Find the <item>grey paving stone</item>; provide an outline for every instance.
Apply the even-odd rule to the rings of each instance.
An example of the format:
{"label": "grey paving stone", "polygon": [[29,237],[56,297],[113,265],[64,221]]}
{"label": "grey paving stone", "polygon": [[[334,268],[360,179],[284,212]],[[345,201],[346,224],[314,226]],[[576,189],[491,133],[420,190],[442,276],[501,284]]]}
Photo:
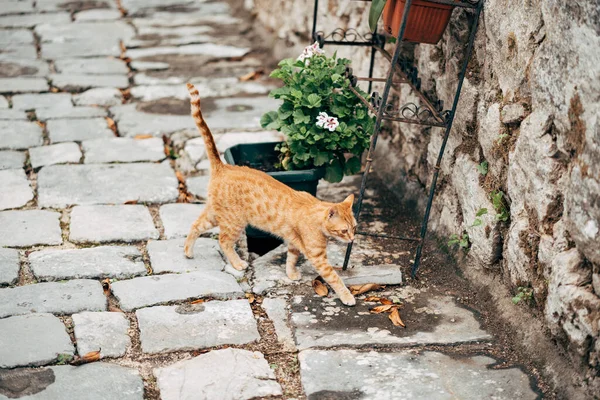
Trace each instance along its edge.
{"label": "grey paving stone", "polygon": [[[272,370],[262,353],[239,349],[229,349],[215,350],[189,360],[183,360],[166,367],[154,369],[154,372],[163,400],[177,400],[183,398],[232,400],[258,398],[265,396],[282,396],[282,390]],[[197,379],[187,379],[192,375]]]}
{"label": "grey paving stone", "polygon": [[164,62],[137,61],[132,61],[129,66],[135,71],[153,71],[164,70],[168,69],[170,65],[168,63]]}
{"label": "grey paving stone", "polygon": [[148,203],[163,203],[176,200],[178,196],[178,182],[173,171],[168,164],[146,164],[84,165],[56,165],[43,168],[38,174],[38,206],[43,207],[63,207],[74,204],[86,205],[107,203],[112,204],[117,204],[135,200]]}
{"label": "grey paving stone", "polygon": [[0,54],[0,61],[11,61],[16,59],[19,60],[35,60],[37,56],[37,52],[35,46],[32,44],[9,44],[3,46],[3,50]]}
{"label": "grey paving stone", "polygon": [[[95,57],[106,56],[119,57],[120,51],[119,41],[115,39],[106,39],[100,37],[96,38],[91,38],[75,40],[70,40],[66,42],[41,42],[41,54],[42,58],[49,60],[73,57]],[[71,25],[82,25],[82,23]]]}
{"label": "grey paving stone", "polygon": [[0,96],[0,109],[8,109],[9,107],[9,105],[8,101],[4,96]]}
{"label": "grey paving stone", "polygon": [[0,109],[0,120],[8,120],[13,121],[15,120],[26,121],[28,120],[27,115],[24,111],[15,110],[9,109]]}
{"label": "grey paving stone", "polygon": [[[99,107],[93,107],[77,106],[79,107],[63,108],[42,109],[36,111],[36,116],[38,120],[43,121],[58,119],[80,119],[85,118],[87,119],[97,117],[106,117],[108,112],[104,109]],[[85,133],[81,134],[85,137]]]}
{"label": "grey paving stone", "polygon": [[19,110],[27,110],[47,108],[72,108],[71,94],[67,93],[42,93],[40,94],[26,94],[16,95],[12,97],[12,108]]}
{"label": "grey paving stone", "polygon": [[32,167],[35,168],[48,165],[67,163],[79,163],[82,156],[81,150],[77,144],[72,142],[67,142],[45,146],[30,148],[30,158]]}
{"label": "grey paving stone", "polygon": [[193,164],[197,163],[205,157],[206,152],[203,138],[199,137],[195,138],[186,141],[184,149],[188,155]]}
{"label": "grey paving stone", "polygon": [[123,310],[128,311],[143,307],[174,301],[205,297],[228,298],[244,295],[239,285],[231,275],[219,271],[209,270],[201,270],[184,274],[169,274],[143,277],[115,282],[111,285],[113,294],[118,299]]}
{"label": "grey paving stone", "polygon": [[498,361],[490,357],[479,355],[467,357],[455,357],[437,352],[428,351],[419,353],[405,351],[388,353],[362,352],[350,350],[325,351],[321,350],[304,350],[299,355],[302,384],[308,398],[319,398],[320,394],[327,393],[330,398],[389,399],[395,398],[418,399],[476,399],[489,398],[506,400],[515,399],[535,399],[539,396],[531,389],[528,376],[518,368],[496,369],[489,368]]}
{"label": "grey paving stone", "polygon": [[109,74],[105,75],[63,74],[52,74],[48,77],[52,82],[53,86],[63,90],[80,90],[98,87],[120,88],[124,89],[130,84],[126,75]]}
{"label": "grey paving stone", "polygon": [[94,88],[73,96],[73,100],[75,104],[80,106],[97,105],[104,107],[115,106],[122,103],[122,94],[117,88]]}
{"label": "grey paving stone", "polygon": [[207,200],[208,192],[208,184],[210,179],[210,175],[202,175],[204,176],[191,177],[186,179],[186,185],[189,192],[194,195]]}
{"label": "grey paving stone", "polygon": [[36,10],[40,11],[51,12],[60,11],[66,9],[76,11],[81,9],[92,8],[96,7],[105,9],[106,8],[116,8],[115,4],[109,1],[102,0],[96,3],[74,3],[63,0],[36,0]]}
{"label": "grey paving stone", "polygon": [[135,311],[139,323],[141,344],[143,353],[161,353],[182,350],[191,350],[228,344],[246,344],[260,339],[253,314],[247,299],[220,301],[211,301],[199,304],[190,304],[175,306],[161,306],[145,308]]}
{"label": "grey paving stone", "polygon": [[18,280],[19,272],[20,265],[19,254],[18,250],[5,248],[0,248],[0,285],[10,284],[14,284]]}
{"label": "grey paving stone", "polygon": [[229,148],[238,144],[245,144],[265,142],[278,142],[284,140],[284,136],[280,133],[275,131],[260,131],[258,132],[229,132],[220,136],[216,144],[220,153],[224,153]]}
{"label": "grey paving stone", "polygon": [[[331,299],[310,296],[297,299],[292,303],[292,322],[298,348],[348,346],[382,346],[389,345],[404,346],[427,345],[446,345],[491,339],[490,335],[481,329],[472,312],[456,305],[450,297],[424,297],[418,301],[424,307],[406,306],[400,312],[406,324],[409,320],[418,319],[419,322],[408,323],[407,328],[393,326],[385,314],[370,314],[368,309],[374,305],[359,301],[356,307],[351,308],[342,306]],[[418,325],[428,327],[421,330]]]}
{"label": "grey paving stone", "polygon": [[133,59],[139,59],[145,57],[150,57],[160,55],[176,54],[181,55],[207,55],[216,58],[222,58],[241,57],[247,54],[251,50],[248,48],[244,48],[226,45],[222,45],[211,43],[204,43],[200,44],[194,44],[179,46],[167,46],[147,48],[129,49],[127,51],[127,56]]}
{"label": "grey paving stone", "polygon": [[63,119],[49,120],[46,126],[51,142],[54,143],[70,141],[80,141],[105,137],[114,138],[114,133],[108,128],[107,121],[103,118],[88,118],[84,119]]}
{"label": "grey paving stone", "polygon": [[274,99],[267,97],[236,97],[234,98],[226,98],[214,99],[214,109],[207,111],[204,115],[208,125],[212,130],[260,129],[260,119],[264,113],[277,109],[280,105],[279,100]]}
{"label": "grey paving stone", "polygon": [[165,7],[181,5],[188,5],[191,7],[195,6],[195,4],[191,4],[185,1],[179,0],[123,0],[123,7],[132,15],[139,13],[143,11],[146,13],[159,7]]}
{"label": "grey paving stone", "polygon": [[[132,96],[143,101],[151,101],[163,98],[171,97],[184,100],[190,97],[185,86],[187,79],[183,77],[181,78],[172,77],[166,78],[167,82],[162,79],[149,76],[143,73],[137,73],[134,78],[135,85],[131,90]],[[233,96],[247,94],[267,94],[276,86],[264,84],[260,82],[241,82],[236,78],[215,78],[211,79],[201,78],[190,79],[192,81],[204,98]]]}
{"label": "grey paving stone", "polygon": [[356,265],[344,271],[340,271],[340,275],[343,279],[346,285],[360,285],[368,283],[374,283],[382,285],[398,285],[403,283],[403,276],[399,266],[390,264],[383,264],[381,265],[372,265],[366,266],[360,265]]}
{"label": "grey paving stone", "polygon": [[265,298],[263,301],[262,306],[271,321],[273,322],[278,340],[282,344],[285,351],[296,351],[296,347],[292,331],[288,325],[288,305],[285,299],[277,298]]}
{"label": "grey paving stone", "polygon": [[33,314],[0,319],[0,364],[0,368],[12,368],[22,366],[37,366],[55,362],[60,354],[74,355],[73,345],[62,321],[53,315],[44,313],[42,314]]}
{"label": "grey paving stone", "polygon": [[101,21],[107,21],[116,20],[121,18],[121,14],[119,10],[101,9],[93,9],[81,11],[75,14],[75,22]]}
{"label": "grey paving stone", "polygon": [[159,234],[155,226],[149,211],[145,206],[139,205],[95,205],[91,206],[75,206],[71,213],[70,240],[79,243],[96,243],[118,241],[130,242],[158,238]]}
{"label": "grey paving stone", "polygon": [[[125,62],[117,58],[101,57],[94,58],[73,58],[58,60],[55,61],[55,67],[58,73],[64,74],[91,75],[108,75],[113,74],[122,75],[126,75],[129,71]],[[91,11],[111,11],[109,10],[88,10]]]}
{"label": "grey paving stone", "polygon": [[22,169],[18,169],[0,170],[0,210],[22,207],[23,206],[33,199],[33,192],[30,185],[24,170]]}
{"label": "grey paving stone", "polygon": [[131,344],[131,340],[127,333],[130,325],[128,320],[123,313],[115,312],[84,312],[72,315],[74,326],[74,333],[77,345],[78,354],[81,356],[93,351],[100,351],[101,357],[119,357],[124,355],[127,349]]}
{"label": "grey paving stone", "polygon": [[89,248],[64,250],[60,249],[47,249],[30,253],[28,259],[33,273],[38,280],[49,281],[54,281],[70,279],[95,278],[109,278],[124,279],[147,274],[140,251],[136,247],[130,246],[100,246]]}
{"label": "grey paving stone", "polygon": [[[200,26],[208,24],[227,25],[240,24],[243,20],[233,17],[227,13],[228,7],[225,3],[218,3],[204,3],[202,11],[195,11],[183,13],[161,12],[154,12],[151,16],[143,18],[133,18],[132,21],[136,27],[171,27],[194,26]],[[211,13],[204,7],[210,5],[214,6]],[[217,14],[213,11],[221,11],[223,14]]]}
{"label": "grey paving stone", "polygon": [[[205,206],[204,204],[197,204],[178,203],[174,204],[168,204],[161,206],[159,213],[164,227],[164,234],[167,239],[182,238],[187,236],[192,224],[199,216]],[[217,228],[208,232],[215,232]]]}
{"label": "grey paving stone", "polygon": [[31,28],[40,24],[53,24],[51,25],[69,24],[71,20],[68,12],[59,12],[57,13],[31,14],[6,16],[0,17],[0,27],[15,28]]}
{"label": "grey paving stone", "polygon": [[152,138],[140,140],[129,138],[113,138],[109,139],[100,139],[85,141],[81,143],[84,151],[86,164],[100,163],[123,162],[158,161],[162,160],[166,157],[164,151],[164,145],[162,139],[156,138]]}
{"label": "grey paving stone", "polygon": [[[144,388],[142,380],[137,370],[133,368],[128,368],[113,364],[98,362],[75,367],[67,365],[38,369],[17,369],[0,372],[3,382],[12,387],[17,388],[16,392],[11,393],[11,397],[17,396],[24,399],[33,400],[64,400],[66,394],[68,399],[113,400],[142,400]],[[6,400],[10,398],[0,394],[0,400]]]}
{"label": "grey paving stone", "polygon": [[114,119],[118,124],[119,131],[122,136],[132,137],[138,134],[151,134],[155,136],[159,136],[185,129],[196,129],[193,120],[190,116],[186,115],[153,114],[137,110],[138,105],[134,104],[127,104],[118,106],[111,107],[109,111],[114,115]]}
{"label": "grey paving stone", "polygon": [[0,31],[0,45],[17,44],[30,44],[34,43],[34,38],[33,34],[30,30],[24,29],[4,29]]}
{"label": "grey paving stone", "polygon": [[39,92],[46,91],[50,88],[45,78],[0,78],[0,93],[10,93],[33,92]]}
{"label": "grey paving stone", "polygon": [[52,245],[57,245],[62,243],[62,238],[60,225],[59,221],[60,213],[42,210],[26,210],[22,211],[6,211],[0,212],[0,224],[3,228],[0,232],[0,246],[4,246],[25,247],[43,244]]}
{"label": "grey paving stone", "polygon": [[217,240],[206,238],[199,238],[194,247],[194,259],[189,259],[185,256],[183,251],[185,239],[178,239],[159,241],[149,241],[147,247],[151,265],[154,273],[173,272],[177,273],[197,271],[198,270],[211,270],[222,271],[226,264],[219,250],[220,248]]}
{"label": "grey paving stone", "polygon": [[35,313],[71,314],[83,311],[104,311],[106,307],[106,298],[103,292],[102,286],[99,281],[91,280],[72,280],[64,283],[53,282],[32,284],[18,287],[0,289],[0,318],[16,315]]}
{"label": "grey paving stone", "polygon": [[[43,78],[50,72],[49,67],[47,62],[36,59],[37,54],[33,55],[33,59],[20,58],[0,59],[0,68],[2,71],[4,77],[36,77]],[[22,46],[19,44],[13,44],[13,46]],[[31,47],[26,47],[27,49],[31,49]],[[4,53],[8,55],[9,53]]]}
{"label": "grey paving stone", "polygon": [[25,13],[34,12],[33,3],[34,2],[28,1],[4,0],[2,3],[2,7],[0,10],[0,15],[17,14]]}
{"label": "grey paving stone", "polygon": [[30,147],[42,145],[43,141],[42,130],[40,126],[33,122],[23,121],[10,121],[0,120],[0,149],[26,149]]}

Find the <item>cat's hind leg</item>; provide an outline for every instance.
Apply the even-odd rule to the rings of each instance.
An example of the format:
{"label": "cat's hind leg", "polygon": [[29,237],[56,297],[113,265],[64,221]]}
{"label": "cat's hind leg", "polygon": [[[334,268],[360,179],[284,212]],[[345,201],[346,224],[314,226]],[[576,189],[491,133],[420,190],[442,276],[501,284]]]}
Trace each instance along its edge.
{"label": "cat's hind leg", "polygon": [[235,245],[246,226],[227,225],[227,224],[220,223],[219,243],[223,252],[235,270],[245,270],[248,266],[248,262],[242,260],[235,250]]}
{"label": "cat's hind leg", "polygon": [[301,273],[296,267],[297,262],[300,255],[300,250],[296,248],[293,244],[289,243],[288,245],[288,249],[286,263],[286,273],[289,279],[294,280],[299,280],[301,277]]}
{"label": "cat's hind leg", "polygon": [[249,256],[248,243],[246,233],[244,228],[237,241],[237,249],[242,259],[242,260],[249,261]]}
{"label": "cat's hind leg", "polygon": [[185,241],[184,248],[184,252],[187,258],[193,258],[193,248],[196,241],[200,234],[214,227],[215,225],[211,219],[209,213],[210,213],[208,205],[192,225],[189,233]]}

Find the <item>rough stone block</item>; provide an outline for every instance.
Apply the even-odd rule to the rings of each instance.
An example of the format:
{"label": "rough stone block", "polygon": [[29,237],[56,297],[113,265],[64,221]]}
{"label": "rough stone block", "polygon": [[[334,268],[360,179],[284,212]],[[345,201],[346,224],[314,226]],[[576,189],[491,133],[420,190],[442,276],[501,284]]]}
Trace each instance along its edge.
{"label": "rough stone block", "polygon": [[12,93],[35,92],[40,92],[49,90],[49,86],[45,78],[26,78],[20,77],[22,78],[0,78],[0,93]]}
{"label": "rough stone block", "polygon": [[0,151],[0,170],[13,169],[18,169],[23,168],[25,161],[25,153],[16,151],[6,150],[8,151]]}
{"label": "rough stone block", "polygon": [[22,29],[5,29],[0,31],[0,45],[17,44],[34,44],[34,38],[33,34],[30,30]]}
{"label": "rough stone block", "polygon": [[263,301],[262,306],[271,321],[273,322],[278,340],[282,344],[285,351],[289,351],[291,352],[296,351],[296,347],[292,331],[288,325],[288,306],[285,299],[277,298],[265,298]]}
{"label": "rough stone block", "polygon": [[71,356],[75,353],[73,345],[62,321],[53,315],[42,313],[0,319],[0,364],[0,368],[12,368],[22,366],[37,366],[52,363],[62,354]]}
{"label": "rough stone block", "polygon": [[[83,74],[96,75],[109,75],[114,74],[121,75],[125,75],[129,72],[126,63],[118,58],[106,57],[100,57],[98,58],[75,58],[63,59],[55,61],[55,67],[58,73],[65,74],[72,74],[79,75]],[[92,11],[101,11],[99,10],[89,10]]]}
{"label": "rough stone block", "polygon": [[30,147],[39,146],[43,144],[42,130],[40,126],[33,122],[23,121],[12,121],[0,120],[0,149],[26,149]]}
{"label": "rough stone block", "polygon": [[126,164],[124,165],[57,165],[43,168],[38,175],[38,203],[40,207],[63,207],[74,204],[122,203],[133,200],[150,203],[162,203],[176,200],[178,196],[178,182],[173,171],[168,164]]}
{"label": "rough stone block", "polygon": [[186,185],[190,193],[194,195],[203,199],[208,199],[208,184],[211,177],[207,175],[202,176],[192,177],[186,179]]}
{"label": "rough stone block", "polygon": [[93,118],[75,119],[52,119],[47,122],[47,128],[51,142],[54,143],[72,141],[80,141],[99,138],[114,138],[114,133],[108,128],[107,121],[103,118]]}
{"label": "rough stone block", "polygon": [[222,58],[241,57],[248,53],[251,49],[218,44],[208,43],[203,43],[201,44],[194,44],[179,46],[167,46],[147,48],[131,49],[127,49],[127,56],[133,59],[138,59],[146,57],[174,54],[183,55],[207,55],[213,58]]}
{"label": "rough stone block", "polygon": [[382,285],[399,285],[403,283],[403,276],[399,266],[391,264],[385,264],[381,265],[371,265],[367,266],[361,265],[356,265],[344,271],[339,271],[339,274],[347,285],[360,285],[368,283],[374,283]]}
{"label": "rough stone block", "polygon": [[89,280],[73,280],[62,283],[40,283],[17,287],[0,289],[0,318],[15,315],[46,312],[60,314],[71,314],[83,311],[104,311],[106,307],[106,298],[103,292],[102,286],[99,281]]}
{"label": "rough stone block", "polygon": [[195,271],[200,270],[209,270],[222,271],[225,266],[225,262],[219,250],[219,244],[217,240],[205,238],[199,238],[194,247],[194,259],[188,259],[185,255],[183,250],[184,246],[184,239],[179,239],[160,241],[149,241],[147,247],[151,265],[154,273],[173,272],[178,273]]}
{"label": "rough stone block", "polygon": [[[81,107],[61,108],[41,109],[35,112],[38,120],[43,121],[61,119],[80,119],[85,118],[87,119],[97,117],[107,117],[107,112],[105,109],[97,107],[89,107],[79,106]],[[82,133],[84,138],[87,138],[86,133]]]}
{"label": "rough stone block", "polygon": [[118,124],[119,131],[122,136],[133,137],[138,134],[151,134],[155,136],[159,136],[185,129],[196,129],[193,119],[187,115],[180,115],[158,114],[139,111],[136,104],[126,104],[118,106],[111,107],[109,111],[114,115],[114,119]]}
{"label": "rough stone block", "polygon": [[116,20],[121,18],[121,14],[119,10],[94,9],[87,10],[81,11],[75,14],[75,22],[103,21],[109,21]]}
{"label": "rough stone block", "polygon": [[73,314],[74,332],[77,345],[77,350],[80,356],[82,356],[90,352],[100,350],[101,357],[119,357],[124,355],[127,349],[131,344],[131,340],[127,333],[130,325],[128,320],[123,313],[115,312],[81,312],[83,313]]}
{"label": "rough stone block", "polygon": [[66,12],[60,12],[56,13],[32,14],[6,16],[0,17],[0,27],[17,28],[31,28],[39,24],[50,24],[54,25],[69,24],[71,21],[70,14]]}
{"label": "rough stone block", "polygon": [[23,206],[33,199],[33,193],[26,175],[23,169],[11,169],[9,170],[0,170],[0,210],[15,208]]}
{"label": "rough stone block", "polygon": [[[163,400],[177,400],[183,398],[195,398],[231,400],[257,398],[282,395],[282,390],[274,374],[262,353],[229,348],[221,350],[215,350],[192,359],[178,362],[166,367],[154,369],[154,371]],[[198,377],[195,379],[187,379],[188,376]]]}
{"label": "rough stone block", "polygon": [[115,106],[121,104],[123,100],[121,92],[115,88],[93,88],[79,94],[73,95],[73,100],[75,105],[82,106],[98,105],[104,107]]}
{"label": "rough stone block", "polygon": [[79,146],[76,143],[68,142],[32,148],[29,150],[30,154],[31,164],[33,168],[37,168],[48,165],[67,163],[79,163],[82,156]]}
{"label": "rough stone block", "polygon": [[3,96],[0,96],[0,109],[7,109],[9,108],[9,104],[7,99]]}
{"label": "rough stone block", "polygon": [[65,74],[50,74],[49,79],[51,79],[53,86],[63,90],[71,90],[75,89],[79,90],[92,88],[105,87],[126,89],[129,85],[129,81],[126,75],[111,74],[103,75]]}
{"label": "rough stone block", "polygon": [[116,241],[121,241],[130,242],[158,238],[159,234],[155,227],[151,216],[147,208],[141,205],[124,205],[120,206],[112,205],[97,205],[95,206],[80,206],[74,207],[71,213],[70,236],[70,241],[81,243],[87,242],[96,243]]}
{"label": "rough stone block", "polygon": [[29,110],[47,108],[71,108],[73,105],[71,99],[71,94],[67,93],[42,93],[40,94],[26,94],[16,95],[12,97],[12,109],[23,110]]}
{"label": "rough stone block", "polygon": [[41,210],[25,210],[23,211],[8,211],[0,212],[0,225],[4,228],[0,230],[0,246],[26,247],[43,244],[50,245],[58,245],[62,243],[62,235],[59,221],[60,213],[56,212]]}
{"label": "rough stone block", "polygon": [[160,306],[141,309],[136,311],[140,330],[140,338],[143,353],[161,353],[182,350],[191,350],[217,346],[225,344],[246,344],[260,339],[252,311],[247,299],[220,302],[222,301],[214,301],[198,304],[191,304],[176,306]]}
{"label": "rough stone block", "polygon": [[160,217],[163,223],[165,237],[169,239],[186,237],[190,230],[192,224],[199,216],[206,206],[202,204],[176,203],[178,204],[167,204],[160,207]]}
{"label": "rough stone block", "polygon": [[137,140],[129,138],[113,138],[109,139],[100,139],[85,141],[82,144],[85,155],[85,164],[99,163],[122,162],[159,161],[165,158],[164,147],[162,140],[158,138],[152,138],[141,140]]}
{"label": "rough stone block", "polygon": [[19,254],[18,250],[5,248],[0,248],[0,285],[10,284],[14,284],[18,280],[19,272],[20,265]]}
{"label": "rough stone block", "polygon": [[145,275],[146,271],[140,251],[136,247],[130,246],[101,246],[90,248],[61,250],[57,249],[49,249],[32,252],[28,258],[33,274],[40,280],[54,281],[67,279],[102,278],[126,279],[134,276]]}
{"label": "rough stone block", "polygon": [[229,298],[243,295],[241,288],[232,276],[226,273],[212,270],[203,270],[184,274],[170,274],[150,276],[115,282],[111,285],[113,294],[118,299],[123,310],[128,311],[143,307],[174,301],[205,297],[224,298]]}
{"label": "rough stone block", "polygon": [[525,117],[526,113],[526,109],[522,104],[518,103],[515,103],[506,105],[502,108],[501,114],[501,121],[505,124],[514,124],[520,122]]}
{"label": "rough stone block", "polygon": [[15,120],[22,121],[27,121],[28,119],[26,113],[23,111],[8,109],[0,109],[0,120],[4,120],[15,121]]}

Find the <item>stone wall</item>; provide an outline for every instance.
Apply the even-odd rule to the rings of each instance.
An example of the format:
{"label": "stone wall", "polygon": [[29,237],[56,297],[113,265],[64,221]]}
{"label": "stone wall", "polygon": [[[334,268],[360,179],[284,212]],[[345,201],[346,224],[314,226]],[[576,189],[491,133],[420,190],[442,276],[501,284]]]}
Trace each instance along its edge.
{"label": "stone wall", "polygon": [[[440,238],[455,234],[468,233],[470,246],[466,262],[501,278],[514,294],[519,287],[533,290],[534,310],[540,310],[552,337],[566,349],[572,361],[582,372],[577,384],[600,393],[600,9],[596,0],[565,2],[554,0],[486,0],[475,44],[453,128],[443,162],[430,224]],[[397,125],[383,134],[377,145],[376,172],[400,195],[424,205],[425,192],[442,139],[441,129],[424,129],[415,125]],[[451,104],[468,34],[467,12],[456,9],[439,45],[410,45],[407,50],[414,56],[424,87],[431,96]],[[281,55],[292,56],[308,43],[312,18],[312,4],[301,0],[247,0],[246,4],[276,39]],[[319,10],[320,28],[326,31],[336,27],[354,28],[367,33],[368,3],[348,0],[321,0]],[[355,69],[366,71],[369,54],[367,49],[341,48],[339,54],[352,58]],[[509,218],[504,223],[495,217],[503,210],[491,201],[492,194],[499,195]],[[489,210],[478,227],[472,225],[480,208]],[[407,90],[394,95],[404,103],[415,97]],[[484,176],[476,168],[485,161],[489,171]],[[384,62],[378,62],[378,76],[385,75]]]}

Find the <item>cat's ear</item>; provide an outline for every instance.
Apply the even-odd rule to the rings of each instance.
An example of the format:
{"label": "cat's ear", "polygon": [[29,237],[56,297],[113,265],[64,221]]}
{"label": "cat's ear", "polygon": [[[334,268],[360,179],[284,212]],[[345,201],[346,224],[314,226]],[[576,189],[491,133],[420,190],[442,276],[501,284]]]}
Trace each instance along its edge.
{"label": "cat's ear", "polygon": [[328,212],[328,218],[332,218],[333,216],[337,214],[337,212],[338,212],[336,207],[334,206],[330,208]]}
{"label": "cat's ear", "polygon": [[352,207],[354,199],[354,194],[351,194],[341,203],[350,207]]}

